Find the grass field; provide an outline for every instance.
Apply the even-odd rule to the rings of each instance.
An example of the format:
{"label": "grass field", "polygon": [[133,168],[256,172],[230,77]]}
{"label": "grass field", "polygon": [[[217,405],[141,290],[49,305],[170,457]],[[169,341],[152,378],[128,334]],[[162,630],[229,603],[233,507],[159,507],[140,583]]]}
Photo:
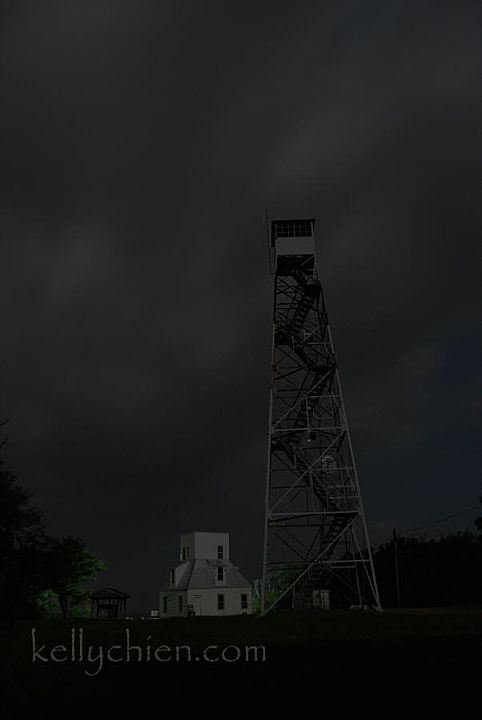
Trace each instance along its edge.
{"label": "grass field", "polygon": [[[306,702],[312,697],[319,712],[335,709],[339,718],[348,715],[350,706],[366,705],[374,717],[391,717],[396,709],[404,708],[415,718],[423,708],[437,710],[437,717],[465,717],[480,696],[482,608],[434,608],[362,613],[343,612],[275,614],[264,617],[200,618],[135,621],[22,621],[11,631],[1,627],[2,656],[1,669],[4,718],[82,716],[97,709],[120,716],[151,717],[160,710],[201,709],[206,703],[217,715],[220,709],[255,708],[256,703],[267,701],[272,708],[290,702]],[[131,647],[128,654],[127,630]]]}

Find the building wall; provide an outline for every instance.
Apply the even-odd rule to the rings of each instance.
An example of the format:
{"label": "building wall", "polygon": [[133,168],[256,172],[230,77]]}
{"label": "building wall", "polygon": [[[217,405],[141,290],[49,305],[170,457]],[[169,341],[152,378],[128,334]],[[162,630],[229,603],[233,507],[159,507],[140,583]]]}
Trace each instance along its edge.
{"label": "building wall", "polygon": [[[243,588],[227,588],[221,586],[217,588],[199,589],[189,589],[187,592],[187,601],[188,605],[192,605],[196,616],[200,615],[203,616],[208,615],[221,616],[247,614],[252,614],[252,592],[251,587]],[[241,594],[247,595],[247,609],[243,610],[241,606]],[[224,595],[224,610],[218,609],[218,595]]]}
{"label": "building wall", "polygon": [[186,560],[188,561],[194,558],[194,533],[183,535],[182,534],[181,538],[179,559],[182,561]]}
{"label": "building wall", "polygon": [[276,252],[278,255],[307,254],[315,254],[315,246],[313,237],[280,237],[276,239]]}
{"label": "building wall", "polygon": [[[218,546],[223,546],[223,559],[229,559],[229,533],[210,533],[196,532],[181,536],[180,560],[189,560],[198,558],[203,559],[218,559]],[[183,553],[183,547],[187,551],[184,558]]]}
{"label": "building wall", "polygon": [[[244,588],[229,588],[224,587],[220,588],[197,589],[174,591],[164,591],[160,593],[159,618],[188,617],[188,605],[192,605],[196,616],[222,616],[248,614],[252,614],[252,591],[250,587]],[[218,609],[218,598],[220,594],[224,595],[224,610]],[[247,609],[242,609],[241,594],[247,595]],[[182,610],[179,609],[179,597],[183,597]],[[167,601],[167,612],[164,611],[164,597]]]}
{"label": "building wall", "polygon": [[[160,591],[159,618],[174,617],[187,617],[188,613],[187,606],[188,605],[187,598],[187,592],[184,590],[165,591],[161,592]],[[164,611],[164,598],[166,598],[167,604],[167,612]],[[182,609],[180,609],[179,602],[180,597],[182,600]]]}

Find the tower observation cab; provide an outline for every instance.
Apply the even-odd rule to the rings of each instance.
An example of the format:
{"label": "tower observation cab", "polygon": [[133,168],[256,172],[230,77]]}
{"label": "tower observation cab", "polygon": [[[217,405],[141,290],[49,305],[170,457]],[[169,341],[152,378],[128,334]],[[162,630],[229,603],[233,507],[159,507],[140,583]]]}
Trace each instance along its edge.
{"label": "tower observation cab", "polygon": [[319,274],[314,233],[315,219],[272,220],[270,227],[270,256],[274,280],[274,301],[268,439],[262,593],[262,613],[266,613],[276,606],[293,609],[318,607],[317,598],[324,597],[323,607],[369,607],[381,609],[359,486],[332,339]]}

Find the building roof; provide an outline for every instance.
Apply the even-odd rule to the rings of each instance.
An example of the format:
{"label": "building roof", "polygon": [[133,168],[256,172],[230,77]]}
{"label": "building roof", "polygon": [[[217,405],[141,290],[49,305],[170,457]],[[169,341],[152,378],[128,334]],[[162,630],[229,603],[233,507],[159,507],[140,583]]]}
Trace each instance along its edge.
{"label": "building roof", "polygon": [[[214,588],[248,588],[252,586],[243,576],[237,568],[229,560],[211,560],[198,558],[189,561],[185,563],[186,567],[181,577],[175,587],[170,587],[169,582],[165,582],[160,589],[164,591],[171,590],[201,589]],[[214,581],[217,567],[223,567],[225,570],[225,581],[222,585]]]}
{"label": "building roof", "polygon": [[224,536],[228,535],[229,537],[230,533],[226,531],[193,531],[181,534],[181,538],[190,536],[194,535],[217,536],[221,535]]}
{"label": "building roof", "polygon": [[120,591],[116,590],[112,588],[104,588],[104,589],[91,593],[90,597],[93,598],[102,599],[129,598],[130,596]]}

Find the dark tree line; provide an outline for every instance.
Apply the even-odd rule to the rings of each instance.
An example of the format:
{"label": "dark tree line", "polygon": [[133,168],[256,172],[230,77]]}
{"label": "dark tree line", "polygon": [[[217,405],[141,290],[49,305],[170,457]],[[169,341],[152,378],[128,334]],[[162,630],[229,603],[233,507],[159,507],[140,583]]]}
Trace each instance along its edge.
{"label": "dark tree line", "polygon": [[[437,540],[432,539],[397,537],[379,547],[373,555],[382,606],[387,607],[424,607],[432,606],[478,604],[482,603],[482,551],[481,518],[477,519],[476,524],[479,534],[466,531],[446,535]],[[397,567],[398,569],[398,590],[397,587]]]}
{"label": "dark tree line", "polygon": [[58,539],[48,535],[43,514],[31,504],[31,494],[18,484],[16,476],[6,468],[2,455],[6,440],[0,442],[0,619],[7,620],[12,627],[17,618],[32,617],[42,612],[41,598],[47,593],[55,595],[64,618],[69,618],[73,607],[85,599],[88,594],[81,586],[84,582],[95,579],[97,573],[105,569],[104,565],[87,549],[82,539],[70,536]]}

